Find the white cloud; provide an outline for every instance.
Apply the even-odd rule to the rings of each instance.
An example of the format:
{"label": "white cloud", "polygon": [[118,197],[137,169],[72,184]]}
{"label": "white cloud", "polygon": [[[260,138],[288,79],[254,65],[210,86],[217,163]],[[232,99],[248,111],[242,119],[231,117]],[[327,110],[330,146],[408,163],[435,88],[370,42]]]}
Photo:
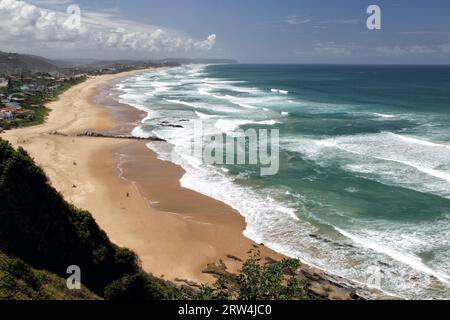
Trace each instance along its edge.
{"label": "white cloud", "polygon": [[413,56],[431,56],[429,55],[440,56],[450,54],[450,42],[441,44],[431,45],[410,45],[380,46],[374,47],[357,45],[353,43],[342,44],[331,41],[329,42],[318,42],[313,45],[310,50],[297,51],[297,54],[313,53],[317,55],[343,57],[373,55],[392,57]]}
{"label": "white cloud", "polygon": [[333,20],[319,21],[320,24],[348,24],[352,25],[361,23],[363,21],[359,19],[339,19],[337,20]]}
{"label": "white cloud", "polygon": [[[112,13],[98,12],[88,12],[82,11],[79,27],[77,27],[77,17],[61,11],[40,8],[33,4],[15,0],[0,0],[0,42],[8,45],[9,49],[25,47],[29,49],[46,47],[60,50],[66,48],[84,50],[99,50],[106,49],[127,52],[131,51],[144,54],[158,52],[165,53],[206,51],[212,49],[216,42],[216,34],[211,34],[204,40],[197,40],[179,31],[161,27],[138,23],[120,18]],[[35,3],[50,4],[70,4],[71,0],[36,0]]]}
{"label": "white cloud", "polygon": [[384,55],[393,56],[418,55],[427,54],[434,54],[438,53],[445,52],[445,47],[435,46],[413,45],[409,46],[380,46],[375,48],[376,52]]}
{"label": "white cloud", "polygon": [[311,22],[311,20],[309,19],[301,19],[296,15],[290,15],[286,17],[285,21],[287,24],[294,25],[305,24]]}
{"label": "white cloud", "polygon": [[194,43],[194,47],[204,50],[210,50],[215,45],[216,39],[216,35],[214,34],[210,35],[209,35],[206,40],[201,41]]}
{"label": "white cloud", "polygon": [[439,48],[442,52],[448,54],[446,53],[450,54],[450,41],[449,43],[443,44],[438,46]]}
{"label": "white cloud", "polygon": [[334,21],[334,23],[339,24],[357,24],[361,22],[361,20],[357,19],[341,19],[343,20],[338,20]]}
{"label": "white cloud", "polygon": [[70,4],[74,1],[70,0],[30,0],[29,3],[39,5],[46,5],[50,6],[59,5],[65,5]]}
{"label": "white cloud", "polygon": [[338,45],[333,42],[322,44],[320,43],[314,47],[315,54],[316,53],[322,55],[340,55],[338,56],[348,55],[352,54],[352,52],[348,46]]}
{"label": "white cloud", "polygon": [[434,34],[437,32],[427,31],[401,31],[403,32],[399,32],[399,34],[406,35],[423,35]]}

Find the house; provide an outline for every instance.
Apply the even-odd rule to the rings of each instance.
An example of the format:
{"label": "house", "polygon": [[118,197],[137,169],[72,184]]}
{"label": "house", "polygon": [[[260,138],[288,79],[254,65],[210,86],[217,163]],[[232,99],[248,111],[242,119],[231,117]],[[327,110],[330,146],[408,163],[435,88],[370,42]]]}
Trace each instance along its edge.
{"label": "house", "polygon": [[34,111],[26,109],[19,109],[15,111],[15,116],[18,118],[27,118],[33,115],[34,115]]}
{"label": "house", "polygon": [[21,105],[17,102],[15,102],[7,100],[8,101],[2,101],[3,105],[7,108],[16,109],[20,109],[21,107]]}
{"label": "house", "polygon": [[25,95],[21,92],[17,92],[10,94],[8,97],[8,99],[12,100],[12,99],[16,97],[20,98],[24,96]]}
{"label": "house", "polygon": [[14,97],[10,98],[11,100],[18,103],[26,101],[25,100],[25,98],[21,97]]}
{"label": "house", "polygon": [[46,87],[42,85],[40,85],[31,87],[30,86],[29,93],[34,94],[40,94],[44,93],[48,91],[47,87]]}
{"label": "house", "polygon": [[77,74],[75,75],[74,75],[70,78],[74,79],[78,79],[86,76],[86,74]]}
{"label": "house", "polygon": [[8,80],[3,78],[0,78],[0,88],[3,88],[8,87]]}
{"label": "house", "polygon": [[17,110],[10,108],[0,108],[0,120],[7,121],[11,121],[15,120],[15,111]]}

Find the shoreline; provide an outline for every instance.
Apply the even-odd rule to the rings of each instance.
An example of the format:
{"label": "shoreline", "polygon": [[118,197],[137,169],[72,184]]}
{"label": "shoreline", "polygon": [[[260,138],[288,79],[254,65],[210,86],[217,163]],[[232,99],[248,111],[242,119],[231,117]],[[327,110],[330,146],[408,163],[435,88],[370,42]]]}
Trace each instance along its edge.
{"label": "shoreline", "polygon": [[[117,245],[129,248],[137,253],[145,271],[176,283],[198,282],[213,283],[216,277],[203,272],[208,264],[218,264],[220,260],[226,265],[227,271],[234,273],[238,271],[242,260],[246,259],[248,251],[257,246],[263,258],[280,259],[284,256],[254,242],[243,235],[245,220],[238,212],[222,202],[180,186],[180,179],[184,173],[182,168],[169,162],[157,159],[157,154],[145,146],[147,142],[89,137],[71,137],[48,135],[52,130],[71,135],[87,130],[107,132],[124,132],[141,120],[145,113],[130,106],[104,99],[98,99],[98,91],[108,92],[118,80],[149,70],[140,70],[118,74],[92,77],[62,94],[58,100],[47,105],[52,111],[43,125],[8,131],[0,135],[15,145],[24,147],[47,174],[52,184],[66,199],[82,209],[89,210],[99,225]],[[302,271],[311,282],[315,289],[330,298],[342,299],[349,298],[352,288],[335,283],[322,271],[303,264]]]}

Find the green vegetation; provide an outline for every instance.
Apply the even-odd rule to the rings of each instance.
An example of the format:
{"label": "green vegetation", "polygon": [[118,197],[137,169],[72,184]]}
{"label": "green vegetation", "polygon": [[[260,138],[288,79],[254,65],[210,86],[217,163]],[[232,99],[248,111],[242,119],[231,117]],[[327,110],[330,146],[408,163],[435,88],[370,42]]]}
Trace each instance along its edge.
{"label": "green vegetation", "polygon": [[308,283],[302,276],[297,274],[300,264],[299,260],[288,259],[262,264],[259,251],[252,250],[248,259],[243,263],[241,271],[238,275],[229,274],[225,273],[220,275],[213,287],[203,285],[197,297],[199,299],[215,299],[222,300],[226,299],[249,300],[299,300],[316,299],[320,298],[309,290]]}
{"label": "green vegetation", "polygon": [[42,124],[45,120],[50,110],[45,106],[46,103],[57,100],[58,96],[73,86],[83,82],[88,78],[84,77],[81,77],[79,78],[72,78],[64,81],[59,88],[54,90],[47,93],[40,94],[27,97],[23,105],[24,108],[31,110],[35,113],[28,118],[22,119],[16,119],[15,123],[15,127],[24,127]]}
{"label": "green vegetation", "polygon": [[105,298],[111,300],[143,301],[144,300],[157,300],[176,299],[184,297],[188,298],[189,294],[183,294],[183,292],[174,288],[169,287],[159,279],[142,271],[132,275],[128,275],[108,285],[105,291]]}
{"label": "green vegetation", "polygon": [[2,129],[3,130],[7,130],[18,127],[18,122],[16,120],[12,121],[6,121],[0,120],[0,133]]}
{"label": "green vegetation", "polygon": [[[14,128],[31,126],[41,124],[44,122],[50,110],[45,105],[49,102],[57,100],[58,96],[73,86],[83,82],[88,78],[84,77],[80,77],[78,78],[72,78],[64,80],[60,85],[59,88],[46,92],[34,94],[35,95],[26,96],[25,101],[21,104],[23,109],[31,110],[34,113],[25,118],[17,118],[13,121],[6,121],[0,120],[0,128],[7,130]],[[14,93],[14,91],[4,89],[4,94],[8,95]]]}
{"label": "green vegetation", "polygon": [[9,123],[5,123],[4,126],[0,123],[0,127],[2,127],[6,130],[14,128],[31,126],[41,124],[44,122],[50,110],[46,107],[44,106],[41,106],[30,109],[34,111],[33,115],[27,118],[23,119],[15,118],[17,119]]}
{"label": "green vegetation", "polygon": [[11,258],[0,252],[0,299],[15,300],[76,300],[80,299],[85,300],[95,300],[100,298],[83,286],[80,290],[68,290],[66,284],[66,280],[56,275],[46,271],[39,271],[32,268],[21,260],[16,258]]}

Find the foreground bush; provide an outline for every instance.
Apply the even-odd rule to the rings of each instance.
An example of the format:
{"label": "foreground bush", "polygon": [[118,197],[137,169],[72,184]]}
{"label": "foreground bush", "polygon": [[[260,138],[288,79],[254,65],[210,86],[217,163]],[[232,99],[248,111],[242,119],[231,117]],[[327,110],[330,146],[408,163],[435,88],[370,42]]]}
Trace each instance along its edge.
{"label": "foreground bush", "polygon": [[56,275],[46,271],[39,271],[34,269],[19,259],[9,257],[0,252],[0,300],[56,300],[77,300],[81,299],[86,300],[94,300],[100,298],[83,286],[80,290],[69,290],[66,285],[66,280]]}
{"label": "foreground bush", "polygon": [[216,299],[221,300],[226,299],[249,300],[296,300],[317,299],[318,297],[309,290],[307,281],[297,273],[301,264],[298,260],[286,259],[265,264],[261,263],[260,253],[256,250],[252,250],[249,257],[243,264],[239,275],[221,275],[213,286],[203,285],[200,292],[197,296],[198,299]]}

